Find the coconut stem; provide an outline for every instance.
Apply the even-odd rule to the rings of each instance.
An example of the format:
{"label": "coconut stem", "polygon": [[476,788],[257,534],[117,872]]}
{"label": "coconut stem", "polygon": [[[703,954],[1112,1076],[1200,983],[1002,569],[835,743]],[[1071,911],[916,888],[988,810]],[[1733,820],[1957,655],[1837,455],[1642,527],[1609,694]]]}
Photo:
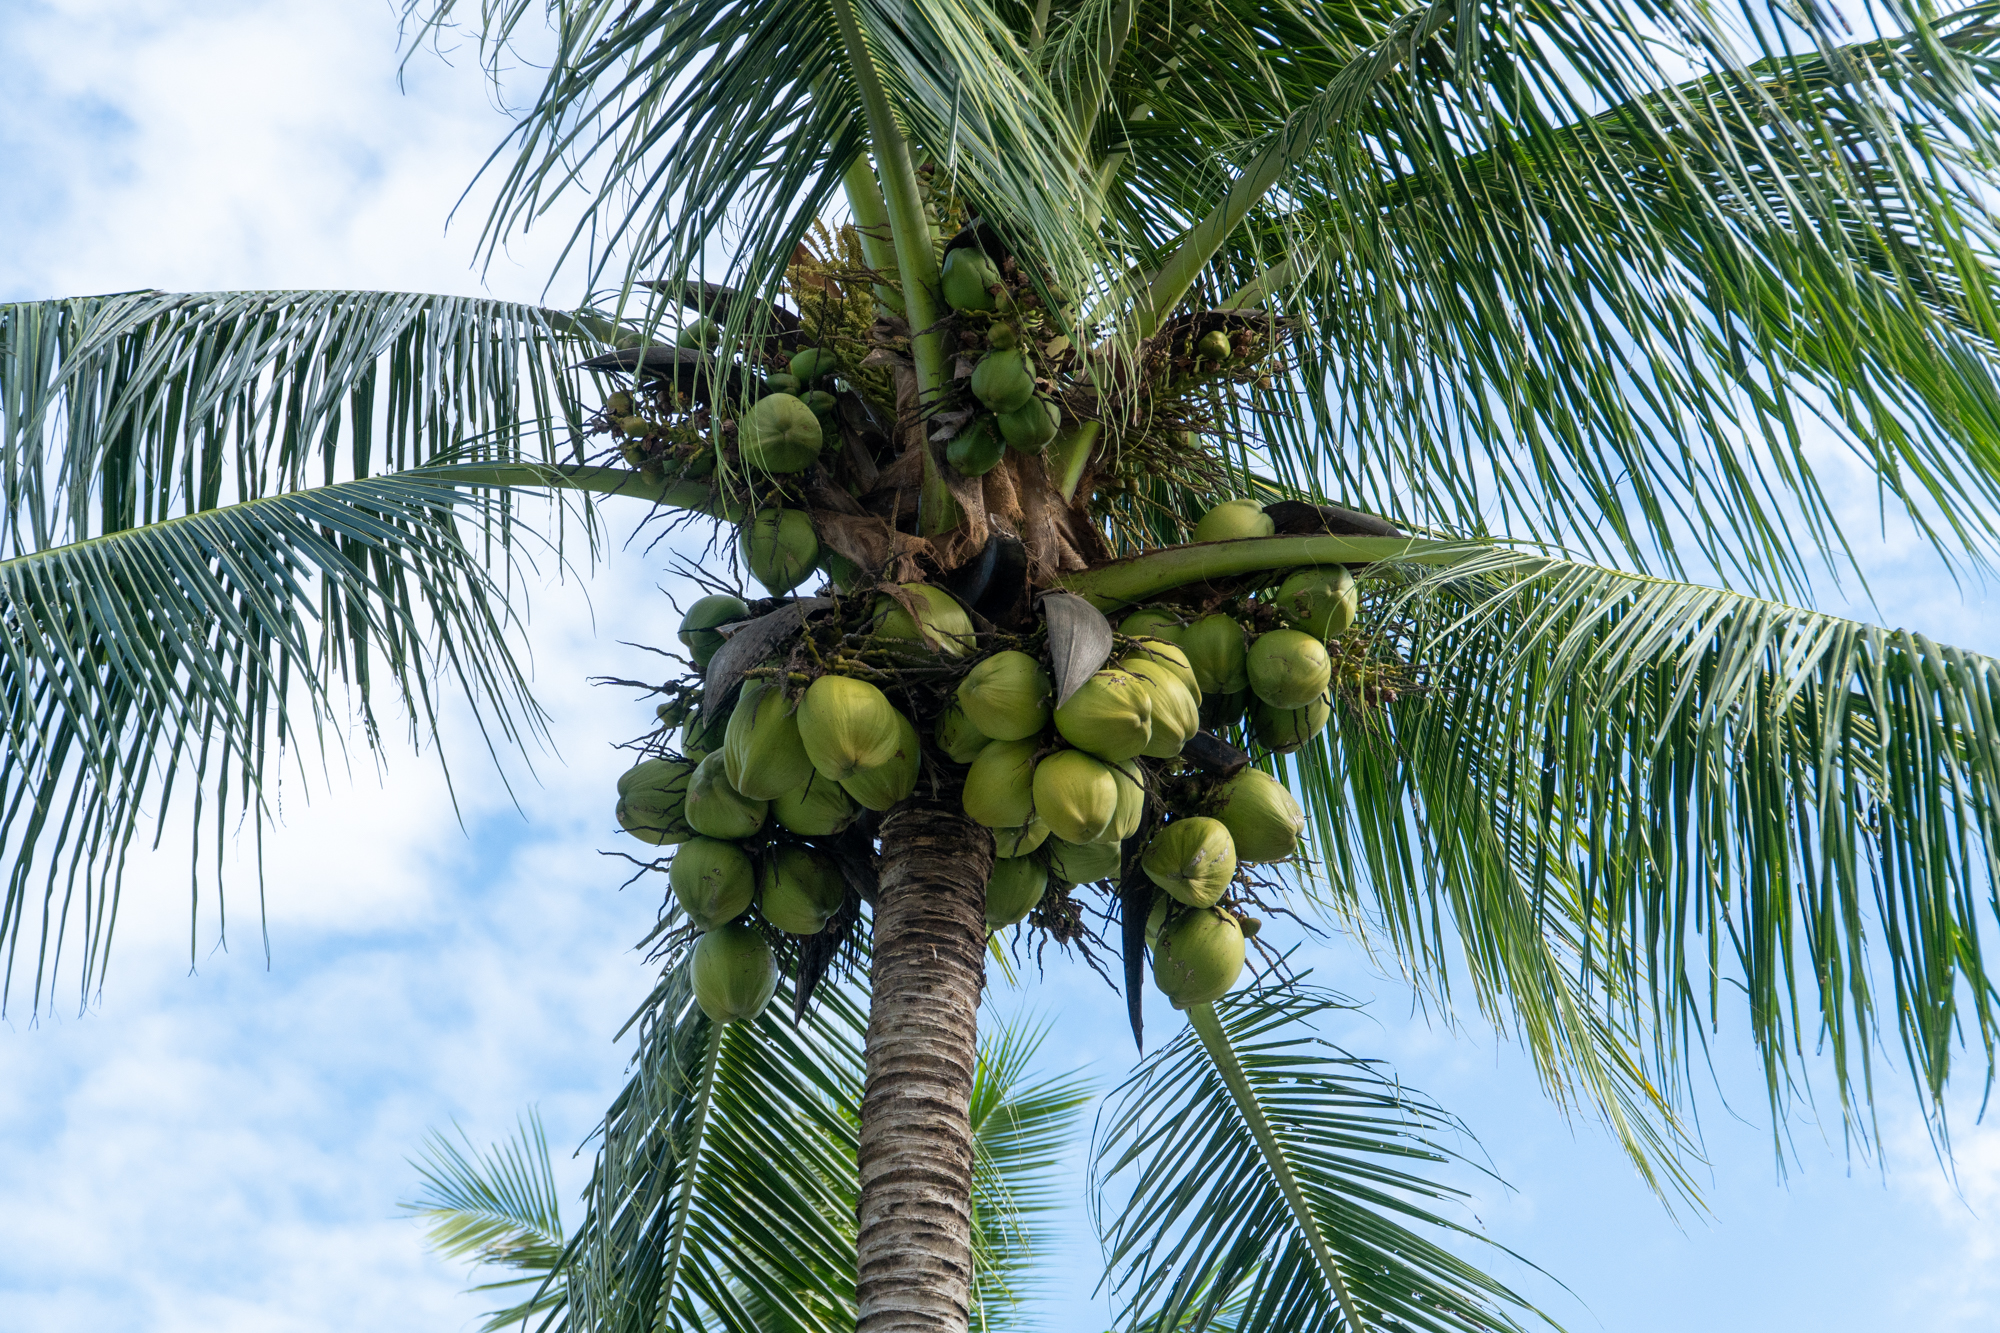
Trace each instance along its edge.
{"label": "coconut stem", "polygon": [[1314,1254],[1320,1270],[1341,1306],[1349,1333],[1365,1333],[1365,1327],[1333,1255],[1317,1223],[1282,1146],[1260,1104],[1212,1003],[1188,1006],[1185,1012],[1247,1124]]}
{"label": "coconut stem", "polygon": [[[858,154],[843,176],[843,183],[866,263],[878,272],[889,273],[897,269],[890,216],[875,174],[865,152]],[[873,294],[878,303],[898,314],[905,314],[905,304],[900,293],[890,286],[880,284],[873,286]]]}
{"label": "coconut stem", "polygon": [[[701,1148],[726,1024],[711,1021],[688,1150],[681,1156],[682,1190],[676,1210],[659,1289],[660,1315],[664,1314],[673,1297],[678,1265],[684,1249],[687,1224],[696,1183],[695,1159]],[[657,1326],[664,1326],[667,1321],[662,1317],[655,1320]]]}

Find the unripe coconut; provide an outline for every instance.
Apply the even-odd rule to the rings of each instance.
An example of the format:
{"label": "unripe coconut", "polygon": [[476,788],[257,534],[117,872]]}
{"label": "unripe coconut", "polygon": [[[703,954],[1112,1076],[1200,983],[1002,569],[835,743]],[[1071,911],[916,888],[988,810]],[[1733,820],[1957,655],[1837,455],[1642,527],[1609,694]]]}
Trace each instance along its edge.
{"label": "unripe coconut", "polygon": [[696,945],[692,962],[693,991],[702,1010],[714,1023],[749,1022],[760,1016],[775,992],[780,974],[772,949],[761,933],[748,925],[723,927],[704,934]]}
{"label": "unripe coconut", "polygon": [[1225,694],[1204,695],[1200,715],[1203,728],[1215,732],[1234,725],[1243,719],[1250,696],[1247,689]]}
{"label": "unripe coconut", "polygon": [[769,394],[758,400],[738,422],[737,445],[744,463],[756,471],[778,474],[796,473],[814,464],[825,442],[825,431],[817,414],[799,397],[783,392]]}
{"label": "unripe coconut", "polygon": [[682,620],[677,637],[688,650],[697,668],[705,671],[709,661],[726,639],[712,627],[745,618],[750,614],[747,604],[740,598],[725,594],[703,596],[691,605]]}
{"label": "unripe coconut", "polygon": [[684,818],[696,832],[712,838],[739,839],[750,837],[762,827],[768,811],[768,801],[745,797],[728,783],[723,753],[715,752],[704,757],[689,779]]}
{"label": "unripe coconut", "polygon": [[680,846],[669,868],[669,884],[683,912],[698,929],[712,930],[740,916],[752,903],[755,891],[755,873],[749,856],[734,842],[699,836]]}
{"label": "unripe coconut", "polygon": [[1071,744],[1106,761],[1120,762],[1143,754],[1151,739],[1153,702],[1147,682],[1129,672],[1116,669],[1098,671],[1052,714],[1057,731]]}
{"label": "unripe coconut", "polygon": [[1118,791],[1117,803],[1113,819],[1101,841],[1119,843],[1135,835],[1143,822],[1145,803],[1145,789],[1136,776],[1137,770],[1130,765],[1119,765],[1112,768]]}
{"label": "unripe coconut", "polygon": [[1032,784],[1035,815],[1048,825],[1054,836],[1068,842],[1082,844],[1098,841],[1116,815],[1118,790],[1113,771],[1101,761],[1080,750],[1066,750],[1047,757],[1035,766]]}
{"label": "unripe coconut", "polygon": [[794,935],[818,934],[839,908],[845,893],[845,882],[832,860],[821,854],[801,847],[781,847],[766,858],[758,870],[758,904],[765,919],[778,929]]}
{"label": "unripe coconut", "polygon": [[1220,330],[1212,330],[1205,334],[1196,342],[1195,351],[1199,358],[1214,361],[1222,361],[1229,358],[1233,350],[1227,334]]}
{"label": "unripe coconut", "polygon": [[1055,401],[1043,399],[1031,399],[1026,405],[1014,411],[1001,413],[996,419],[998,429],[1007,446],[1020,453],[1032,455],[1041,453],[1058,432],[1061,420],[1061,408]]}
{"label": "unripe coconut", "polygon": [[933,650],[955,657],[964,655],[972,645],[973,627],[963,607],[948,591],[928,584],[909,583],[898,586],[915,600],[918,608],[917,620],[899,601],[885,595],[877,598],[872,608],[873,634],[878,639],[903,640],[923,643]]}
{"label": "unripe coconut", "polygon": [[985,918],[988,929],[1000,929],[1025,919],[1039,903],[1045,893],[1048,879],[1047,871],[1033,860],[1017,857],[1003,857],[995,860],[985,893]]}
{"label": "unripe coconut", "polygon": [[993,740],[973,725],[960,705],[954,702],[941,713],[936,724],[935,734],[938,745],[954,763],[970,764]]}
{"label": "unripe coconut", "polygon": [[1123,660],[1127,664],[1138,662],[1153,662],[1171,671],[1181,682],[1198,705],[1202,696],[1200,685],[1187,654],[1175,642],[1152,636],[1138,636]]}
{"label": "unripe coconut", "polygon": [[1142,856],[1141,867],[1153,882],[1177,900],[1192,907],[1206,908],[1220,900],[1230,885],[1238,865],[1234,841],[1225,825],[1213,818],[1193,817],[1174,820],[1153,837]]}
{"label": "unripe coconut", "polygon": [[1141,754],[1153,758],[1173,758],[1200,728],[1198,702],[1178,674],[1162,662],[1141,659],[1134,653],[1119,663],[1123,669],[1145,682],[1152,700],[1151,737]]}
{"label": "unripe coconut", "polygon": [[799,395],[801,400],[816,416],[821,418],[823,433],[826,427],[824,419],[837,409],[838,403],[836,396],[829,391],[814,389]]}
{"label": "unripe coconut", "polygon": [[867,581],[863,570],[852,561],[828,548],[822,548],[820,565],[827,573],[836,590],[843,594],[850,594]]}
{"label": "unripe coconut", "polygon": [[1259,701],[1251,711],[1252,730],[1259,744],[1275,753],[1286,754],[1298,750],[1324,730],[1330,717],[1330,704],[1324,699],[1316,699],[1299,709],[1276,709]]}
{"label": "unripe coconut", "polygon": [[1185,628],[1177,640],[1189,662],[1203,696],[1234,693],[1248,688],[1246,666],[1247,649],[1243,627],[1233,617],[1218,613],[1200,619]]}
{"label": "unripe coconut", "polygon": [[1053,683],[1041,664],[1026,653],[1009,649],[992,655],[977,663],[958,686],[955,698],[969,720],[981,733],[999,740],[1019,740],[1039,734],[1050,721]]}
{"label": "unripe coconut", "polygon": [[1034,397],[1036,387],[1032,368],[1024,352],[1018,348],[987,352],[976,365],[970,380],[971,391],[976,399],[995,413],[1010,413],[1027,406]]}
{"label": "unripe coconut", "polygon": [[622,417],[631,415],[635,409],[634,397],[628,392],[619,391],[607,396],[604,405],[604,412],[609,416]]}
{"label": "unripe coconut", "polygon": [[1156,608],[1146,608],[1128,615],[1118,626],[1118,631],[1128,636],[1154,638],[1177,644],[1184,627],[1182,619],[1173,612]]}
{"label": "unripe coconut", "polygon": [[899,714],[883,693],[871,684],[846,676],[826,675],[814,681],[803,696],[796,714],[802,741],[816,770],[836,782],[890,761],[900,743]]}
{"label": "unripe coconut", "polygon": [[965,476],[980,476],[991,470],[1004,455],[1006,444],[993,417],[982,416],[965,425],[947,444],[946,457],[951,466]]}
{"label": "unripe coconut", "polygon": [[715,347],[721,339],[721,328],[712,320],[703,315],[682,326],[676,334],[676,345],[685,348],[707,349]]}
{"label": "unripe coconut", "polygon": [[798,509],[767,510],[757,513],[741,531],[739,545],[745,563],[753,577],[774,595],[781,595],[795,588],[813,569],[819,557],[819,543],[808,513]]}
{"label": "unripe coconut", "polygon": [[1358,594],[1353,577],[1346,567],[1338,565],[1297,569],[1283,581],[1272,602],[1281,616],[1295,628],[1322,642],[1342,633],[1353,623],[1358,607]]}
{"label": "unripe coconut", "polygon": [[1246,498],[1224,502],[1210,510],[1197,522],[1192,540],[1200,542],[1267,537],[1275,534],[1275,523],[1258,502]]}
{"label": "unripe coconut", "polygon": [[803,386],[796,377],[788,373],[775,373],[765,377],[765,388],[768,393],[786,393],[797,394]]}
{"label": "unripe coconut", "polygon": [[649,759],[636,766],[618,779],[618,798],[615,815],[623,831],[653,845],[676,845],[696,836],[683,817],[687,785],[696,765],[691,763],[664,759]]}
{"label": "unripe coconut", "polygon": [[1331,678],[1331,663],[1324,644],[1306,633],[1292,629],[1281,629],[1261,635],[1249,647],[1245,666],[1250,688],[1262,702],[1277,709],[1299,709],[1325,694]]}
{"label": "unripe coconut", "polygon": [[1161,929],[1154,951],[1153,972],[1155,983],[1177,1009],[1212,1002],[1227,993],[1240,975],[1245,959],[1245,941],[1235,920],[1220,908],[1205,908],[1183,913]]}
{"label": "unripe coconut", "polygon": [[999,830],[1025,826],[1034,818],[1033,761],[1041,741],[1033,737],[1016,741],[996,741],[986,746],[972,762],[963,786],[962,803],[967,816],[977,823]]}
{"label": "unripe coconut", "polygon": [[1072,884],[1091,883],[1115,877],[1120,869],[1121,849],[1116,842],[1084,844],[1075,844],[1059,839],[1051,839],[1048,843],[1050,872],[1059,880]]}
{"label": "unripe coconut", "polygon": [[819,348],[807,348],[793,355],[790,359],[788,367],[790,374],[802,384],[809,385],[838,371],[838,359],[831,351]]}
{"label": "unripe coconut", "polygon": [[725,744],[728,715],[718,713],[712,714],[699,711],[685,721],[682,728],[681,744],[682,754],[691,761],[699,762],[713,753],[719,753]]}
{"label": "unripe coconut", "polygon": [[1044,845],[1050,834],[1049,826],[1038,818],[1033,818],[1025,825],[1008,828],[994,828],[993,835],[995,840],[996,856],[1004,858],[1016,858],[1026,856]]}
{"label": "unripe coconut", "polygon": [[726,729],[723,750],[726,775],[732,787],[749,799],[771,800],[803,784],[814,771],[799,734],[796,716],[782,689],[762,680],[745,682]]}
{"label": "unripe coconut", "polygon": [[991,350],[1003,350],[1017,347],[1021,340],[1020,329],[1015,325],[1010,323],[994,322],[989,325],[986,334],[986,345]]}
{"label": "unripe coconut", "polygon": [[771,817],[782,827],[795,834],[808,837],[827,836],[840,832],[853,822],[858,810],[841,784],[814,771],[806,782],[774,799],[770,807]]}
{"label": "unripe coconut", "polygon": [[1303,811],[1287,789],[1270,775],[1253,768],[1244,770],[1220,788],[1224,804],[1216,816],[1231,833],[1239,862],[1280,862],[1295,854],[1306,823]]}
{"label": "unripe coconut", "polygon": [[945,257],[941,272],[941,289],[946,303],[957,311],[992,311],[997,309],[998,303],[990,288],[1002,282],[996,264],[977,247],[968,245],[951,250]]}
{"label": "unripe coconut", "polygon": [[841,781],[841,785],[858,804],[875,811],[885,811],[910,795],[915,788],[920,772],[921,750],[918,734],[908,718],[897,713],[898,739],[894,755],[884,764],[861,770]]}

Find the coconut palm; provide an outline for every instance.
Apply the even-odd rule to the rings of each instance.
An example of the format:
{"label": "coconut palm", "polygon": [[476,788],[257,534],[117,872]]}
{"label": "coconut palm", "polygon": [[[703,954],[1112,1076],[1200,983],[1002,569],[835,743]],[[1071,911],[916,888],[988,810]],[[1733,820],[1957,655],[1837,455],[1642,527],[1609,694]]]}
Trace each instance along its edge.
{"label": "coconut palm", "polygon": [[[1105,1200],[1105,1229],[1133,1327],[1509,1327],[1514,1298],[1404,1225],[1422,1181],[1380,1166],[1366,1079],[1312,1065],[1310,998],[1283,969],[1290,914],[1316,910],[1449,1005],[1463,994],[1524,1042],[1557,1100],[1602,1116],[1658,1190],[1686,1192],[1683,1072],[1738,987],[1779,1120],[1799,1090],[1810,1031],[1854,1131],[1868,1133],[1881,977],[1916,1094],[1937,1115],[1959,1041],[1994,1052],[1994,994],[1983,964],[2000,762],[1991,661],[1784,603],[1853,563],[1818,450],[1843,447],[1952,568],[1981,568],[2000,536],[1993,241],[1994,11],[1870,7],[1866,36],[1820,6],[1280,6],[876,0],[553,4],[550,73],[502,153],[489,244],[561,207],[610,294],[581,311],[373,293],[129,294],[7,307],[0,333],[0,405],[8,437],[4,579],[9,971],[45,994],[65,946],[86,988],[105,968],[120,873],[149,808],[262,821],[276,755],[333,731],[351,698],[376,744],[382,690],[423,742],[445,697],[468,697],[496,751],[539,725],[511,651],[516,563],[618,507],[722,529],[770,597],[711,604],[682,629],[695,672],[656,685],[662,715],[619,805],[626,829],[677,854],[683,912],[662,921],[655,1078],[608,1120],[600,1204],[571,1243],[570,1301],[731,1325],[725,1285],[698,1286],[666,1182],[705,1132],[716,1067],[785,975],[801,1012],[866,967],[854,1319],[863,1330],[964,1328],[973,1304],[975,1020],[988,957],[988,879],[1035,840],[1030,825],[970,819],[963,685],[983,662],[1021,652],[1069,702],[1115,657],[1142,679],[1147,740],[1201,686],[1204,728],[1102,779],[1071,727],[1027,813],[1075,835],[1029,854],[1049,886],[1018,933],[1090,954],[1120,974],[1136,1032],[1147,964],[1191,1025],[1146,1060],[1099,1148],[1134,1186]],[[1251,758],[1301,798],[1312,860],[1298,875],[1197,879],[1150,852],[1232,808]],[[760,745],[758,699],[799,727],[824,681],[811,767],[853,823],[796,834],[732,786]],[[803,850],[828,897],[803,933],[731,894],[786,847]],[[1267,641],[1256,703],[1185,633],[1205,621],[1234,655]],[[498,71],[529,6],[484,6],[479,40]],[[1259,903],[1260,986],[1228,998]],[[536,490],[582,503],[531,530],[519,507]],[[454,18],[445,0],[412,12],[428,33]]]}

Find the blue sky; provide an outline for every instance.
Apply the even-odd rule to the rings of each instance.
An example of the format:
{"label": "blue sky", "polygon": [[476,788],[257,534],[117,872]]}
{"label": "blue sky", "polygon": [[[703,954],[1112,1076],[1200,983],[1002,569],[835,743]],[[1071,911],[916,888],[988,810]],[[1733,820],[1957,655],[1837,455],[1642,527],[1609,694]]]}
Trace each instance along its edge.
{"label": "blue sky", "polygon": [[[658,884],[623,889],[608,805],[619,740],[644,728],[650,710],[586,677],[647,674],[647,659],[621,642],[671,636],[665,552],[633,549],[534,593],[529,645],[560,749],[525,755],[512,774],[520,805],[485,764],[467,718],[450,729],[463,825],[429,756],[293,777],[268,852],[269,964],[248,882],[231,902],[226,943],[208,906],[190,923],[184,847],[173,828],[131,871],[117,953],[104,995],[79,1015],[73,991],[38,1023],[18,1009],[0,1027],[0,1331],[465,1329],[482,1308],[461,1268],[433,1261],[395,1205],[416,1189],[408,1159],[427,1129],[458,1123],[477,1141],[500,1136],[533,1104],[561,1148],[578,1142],[622,1079],[625,1052],[610,1039],[649,982],[631,947],[658,909]],[[446,214],[504,128],[470,59],[418,58],[400,92],[390,3],[17,3],[0,10],[0,52],[13,94],[0,136],[0,300],[153,287],[376,287],[537,297],[554,237],[519,242],[484,274],[470,267],[478,205],[447,231]],[[1713,1216],[1668,1218],[1594,1126],[1563,1121],[1517,1055],[1471,1017],[1456,1032],[1414,1014],[1408,990],[1338,939],[1307,947],[1320,979],[1370,1004],[1325,1034],[1395,1070],[1466,1120],[1506,1191],[1468,1173],[1470,1220],[1568,1285],[1509,1270],[1568,1327],[1636,1333],[1903,1329],[1956,1333],[2000,1327],[2000,1132],[1973,1123],[1977,1086],[1961,1099],[1956,1182],[1938,1170],[1893,1057],[1879,1080],[1887,1168],[1845,1157],[1836,1119],[1792,1123],[1795,1153],[1781,1182],[1740,1025],[1722,1032],[1721,1093],[1703,1100]],[[1055,966],[1018,992],[995,984],[989,1010],[1061,1018],[1043,1061],[1113,1085],[1132,1063],[1120,1002],[1085,968]],[[1963,594],[1903,537],[1886,533],[1865,554],[1888,618],[1969,648],[2000,652],[2000,619],[1978,586]],[[1079,1211],[1049,1269],[1044,1326],[1065,1333],[1102,1329],[1095,1248]],[[1867,488],[1857,485],[1852,522],[1868,538]],[[563,1159],[560,1179],[580,1186],[584,1164]],[[1177,1021],[1156,1003],[1153,1033]]]}

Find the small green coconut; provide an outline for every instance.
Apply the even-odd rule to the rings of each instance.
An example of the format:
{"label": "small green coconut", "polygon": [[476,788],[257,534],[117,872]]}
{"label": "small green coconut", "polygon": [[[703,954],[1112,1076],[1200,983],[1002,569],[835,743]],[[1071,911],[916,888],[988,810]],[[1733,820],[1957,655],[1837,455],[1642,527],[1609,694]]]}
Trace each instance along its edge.
{"label": "small green coconut", "polygon": [[1007,446],[1022,454],[1032,455],[1041,453],[1059,431],[1061,420],[1061,406],[1052,400],[1036,398],[1017,410],[1000,414],[995,418],[999,433]]}
{"label": "small green coconut", "polygon": [[772,373],[765,377],[765,388],[768,393],[783,393],[798,394],[804,387],[796,377],[788,373]]}
{"label": "small green coconut", "polygon": [[970,764],[993,740],[971,723],[962,707],[955,701],[939,714],[934,733],[939,746],[954,763]]}
{"label": "small green coconut", "polygon": [[1252,730],[1259,744],[1275,753],[1286,754],[1298,750],[1324,730],[1330,718],[1331,710],[1328,701],[1322,698],[1297,709],[1280,709],[1258,702],[1251,710]]}
{"label": "small green coconut", "polygon": [[823,432],[827,429],[826,419],[838,408],[838,401],[835,395],[825,390],[813,389],[799,395],[802,402],[821,419]]}
{"label": "small green coconut", "polygon": [[1162,928],[1154,948],[1153,973],[1156,984],[1178,1010],[1215,1001],[1230,990],[1243,969],[1246,942],[1234,918],[1218,907],[1185,911]]}
{"label": "small green coconut", "polygon": [[698,599],[689,608],[682,620],[677,637],[688,650],[698,670],[705,670],[709,661],[726,640],[712,627],[746,618],[749,613],[748,605],[740,598],[725,594],[713,594]]}
{"label": "small green coconut", "polygon": [[970,387],[974,397],[991,411],[1002,414],[1017,411],[1027,406],[1034,397],[1036,385],[1032,366],[1021,348],[1012,349],[989,351],[977,362],[970,380]]}
{"label": "small green coconut", "polygon": [[1014,858],[1027,856],[1045,844],[1050,834],[1049,825],[1035,817],[1024,825],[1008,828],[996,828],[992,830],[995,841],[996,855],[1005,858]]}
{"label": "small green coconut", "polygon": [[799,585],[816,565],[821,550],[808,512],[799,509],[766,510],[758,512],[742,529],[739,538],[739,548],[746,566],[754,578],[774,595],[783,595]]}
{"label": "small green coconut", "polygon": [[941,289],[946,303],[956,311],[995,311],[998,307],[996,296],[990,289],[1001,284],[1001,276],[995,263],[976,246],[968,245],[950,250],[945,257],[941,272]]}
{"label": "small green coconut", "polygon": [[1127,764],[1110,765],[1117,788],[1117,802],[1112,822],[1100,837],[1101,842],[1120,843],[1136,834],[1143,821],[1145,806],[1145,791],[1137,765]]}
{"label": "small green coconut", "polygon": [[1325,641],[1343,632],[1353,623],[1358,607],[1358,592],[1352,575],[1343,565],[1300,568],[1284,579],[1272,601],[1279,614],[1293,627],[1320,641]]}
{"label": "small green coconut", "polygon": [[806,782],[774,799],[770,808],[771,817],[783,828],[797,835],[808,837],[828,836],[840,832],[852,823],[858,812],[857,807],[838,782],[814,771]]}
{"label": "small green coconut", "polygon": [[946,457],[950,465],[960,473],[968,477],[984,475],[997,465],[1005,453],[1006,442],[1000,433],[996,417],[982,416],[965,425],[947,444]]}
{"label": "small green coconut", "polygon": [[1057,732],[1076,747],[1109,762],[1122,762],[1144,753],[1151,740],[1153,701],[1148,683],[1129,672],[1116,669],[1098,671],[1052,713]]}
{"label": "small green coconut", "polygon": [[846,676],[827,675],[813,681],[800,701],[797,717],[801,738],[816,771],[837,782],[864,770],[881,766],[892,758],[901,740],[898,712],[875,685]]}
{"label": "small green coconut", "polygon": [[795,713],[783,690],[765,681],[746,681],[726,729],[723,748],[725,771],[731,786],[750,799],[772,800],[804,783],[814,772],[800,736]]}
{"label": "small green coconut", "polygon": [[1198,699],[1174,670],[1165,663],[1128,654],[1120,664],[1123,669],[1145,682],[1152,701],[1150,740],[1140,754],[1153,758],[1172,758],[1178,756],[1183,746],[1200,728]]}
{"label": "small green coconut", "polygon": [[1216,816],[1230,830],[1239,862],[1264,863],[1282,861],[1294,855],[1307,822],[1303,812],[1287,789],[1270,775],[1256,769],[1245,769],[1220,788],[1224,804]]}
{"label": "small green coconut", "polygon": [[1251,690],[1263,703],[1278,709],[1301,709],[1326,693],[1331,677],[1331,664],[1324,643],[1296,629],[1280,629],[1259,636],[1249,647],[1246,660],[1246,672]]}
{"label": "small green coconut", "polygon": [[771,393],[760,399],[738,420],[737,446],[745,465],[757,471],[775,474],[788,474],[804,470],[815,462],[825,442],[825,431],[819,417],[804,400],[789,393]]}
{"label": "small green coconut", "polygon": [[1197,705],[1202,696],[1199,680],[1185,651],[1175,642],[1152,636],[1134,636],[1132,645],[1124,659],[1124,663],[1154,662],[1172,672],[1182,683]]}
{"label": "small green coconut", "polygon": [[921,749],[918,734],[908,718],[897,713],[898,739],[896,748],[890,759],[882,764],[860,770],[841,781],[841,785],[858,804],[875,811],[885,811],[910,795],[915,788],[920,773]]}
{"label": "small green coconut", "polygon": [[990,931],[1000,929],[1025,919],[1041,900],[1046,890],[1048,879],[1047,871],[1033,860],[1017,857],[996,858],[986,889],[985,902],[985,920]]}
{"label": "small green coconut", "polygon": [[1075,844],[1052,838],[1047,844],[1050,872],[1058,880],[1074,884],[1091,883],[1115,877],[1118,873],[1121,860],[1121,848],[1114,842]]}
{"label": "small green coconut", "polygon": [[1177,644],[1184,627],[1181,617],[1170,611],[1157,608],[1147,608],[1132,613],[1124,618],[1118,626],[1118,632],[1131,637],[1149,637]]}
{"label": "small green coconut", "polygon": [[1202,695],[1229,694],[1244,690],[1249,686],[1246,667],[1247,647],[1243,626],[1230,615],[1216,613],[1199,619],[1186,627],[1177,640],[1193,671]]}
{"label": "small green coconut", "polygon": [[838,360],[833,352],[820,348],[808,348],[795,353],[790,359],[788,368],[791,375],[802,385],[810,385],[835,373],[839,368]]}
{"label": "small green coconut", "polygon": [[683,817],[686,793],[695,764],[682,761],[649,758],[620,777],[615,815],[623,831],[654,845],[677,845],[696,836]]}
{"label": "small green coconut", "polygon": [[1193,541],[1202,542],[1267,537],[1275,534],[1275,523],[1256,500],[1239,499],[1225,502],[1209,510],[1197,524],[1193,536]]}
{"label": "small green coconut", "polygon": [[726,926],[705,933],[697,943],[692,962],[693,991],[702,1010],[714,1023],[750,1022],[760,1016],[775,992],[780,974],[773,951],[761,933],[749,926]]}
{"label": "small green coconut", "polygon": [[689,779],[685,808],[686,822],[698,833],[713,838],[740,839],[752,836],[763,826],[768,812],[768,800],[746,798],[728,783],[724,755],[715,751],[704,758]]}
{"label": "small green coconut", "polygon": [[1049,675],[1037,660],[1023,652],[1008,650],[993,654],[976,664],[959,685],[955,697],[966,716],[979,731],[997,740],[1016,740],[1038,735],[1050,721],[1053,685]]}
{"label": "small green coconut", "polygon": [[681,326],[676,335],[676,345],[680,347],[705,350],[714,348],[720,342],[722,329],[711,319],[703,315]]}
{"label": "small green coconut", "polygon": [[1016,741],[996,741],[982,749],[970,766],[962,791],[962,805],[968,817],[986,827],[998,829],[1025,827],[1034,817],[1033,773],[1035,752],[1040,748],[1040,740],[1034,737]]}
{"label": "small green coconut", "polygon": [[749,856],[734,842],[699,836],[680,846],[669,868],[669,885],[684,914],[700,930],[712,930],[740,916],[753,902],[755,891],[755,873]]}
{"label": "small green coconut", "polygon": [[846,885],[837,867],[825,855],[802,847],[782,847],[767,856],[758,870],[758,904],[765,919],[780,930],[796,935],[818,934],[842,904]]}
{"label": "small green coconut", "polygon": [[943,588],[921,583],[906,583],[898,586],[915,601],[918,614],[913,620],[910,610],[894,598],[885,595],[877,598],[872,608],[873,634],[879,640],[896,640],[921,643],[931,649],[953,657],[962,656],[972,648],[974,631],[970,620],[962,605]]}
{"label": "small green coconut", "polygon": [[1032,784],[1035,816],[1047,824],[1056,838],[1076,844],[1092,843],[1101,838],[1116,816],[1118,788],[1112,769],[1099,760],[1080,750],[1063,750],[1044,759],[1035,766]]}
{"label": "small green coconut", "polygon": [[1247,689],[1226,694],[1204,695],[1200,715],[1203,729],[1218,733],[1242,721],[1250,698],[1249,693]]}
{"label": "small green coconut", "polygon": [[1202,359],[1218,362],[1226,360],[1231,356],[1233,350],[1227,334],[1221,330],[1217,329],[1204,334],[1197,340],[1195,347],[1196,355]]}
{"label": "small green coconut", "polygon": [[1226,826],[1218,820],[1204,817],[1175,819],[1154,836],[1141,858],[1141,867],[1156,885],[1179,901],[1192,907],[1207,908],[1221,899],[1236,873],[1237,859],[1234,842]]}

